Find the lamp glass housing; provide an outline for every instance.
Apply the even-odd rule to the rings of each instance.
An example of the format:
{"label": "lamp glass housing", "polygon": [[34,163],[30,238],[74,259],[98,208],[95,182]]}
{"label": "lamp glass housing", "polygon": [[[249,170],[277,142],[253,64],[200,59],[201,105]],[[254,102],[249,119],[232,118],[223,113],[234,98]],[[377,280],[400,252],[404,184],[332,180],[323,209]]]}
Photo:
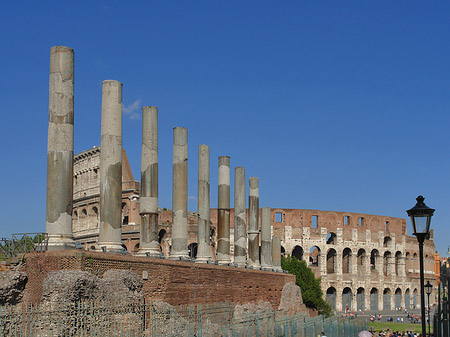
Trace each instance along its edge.
{"label": "lamp glass housing", "polygon": [[423,287],[425,287],[425,291],[427,295],[430,295],[432,292],[432,287],[433,289],[432,283],[431,285],[429,281],[427,281],[427,284]]}
{"label": "lamp glass housing", "polygon": [[423,196],[419,196],[416,198],[417,202],[416,205],[412,208],[406,211],[410,217],[412,225],[413,231],[413,235],[425,235],[429,234],[430,230],[430,226],[431,218],[435,210],[425,205]]}

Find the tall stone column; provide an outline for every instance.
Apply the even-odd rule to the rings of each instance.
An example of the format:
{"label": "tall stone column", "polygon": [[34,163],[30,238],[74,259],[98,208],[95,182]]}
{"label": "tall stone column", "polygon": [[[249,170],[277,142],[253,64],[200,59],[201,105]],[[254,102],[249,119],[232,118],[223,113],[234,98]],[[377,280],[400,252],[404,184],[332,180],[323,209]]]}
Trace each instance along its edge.
{"label": "tall stone column", "polygon": [[182,127],[174,127],[173,150],[173,180],[172,203],[172,245],[169,259],[176,260],[189,258],[188,251],[188,186],[188,168],[187,164],[188,156],[188,144],[187,129]]}
{"label": "tall stone column", "polygon": [[218,233],[217,260],[219,264],[227,264],[231,262],[230,255],[230,157],[226,156],[220,156],[219,159],[218,192]]}
{"label": "tall stone column", "polygon": [[198,166],[198,233],[197,231],[198,239],[198,245],[196,262],[205,263],[211,259],[210,248],[210,148],[206,145],[199,145]]}
{"label": "tall stone column", "polygon": [[120,252],[122,249],[121,242],[122,228],[122,216],[121,212],[122,200],[122,83],[112,80],[103,81],[102,98],[101,131],[100,173],[100,217],[99,238],[98,247],[105,247],[107,252]]}
{"label": "tall stone column", "polygon": [[48,139],[47,172],[46,231],[49,235],[48,250],[61,250],[74,248],[72,229],[73,181],[74,123],[74,54],[73,49],[63,46],[56,46],[51,48],[49,86],[49,116]]}
{"label": "tall stone column", "polygon": [[140,230],[140,243],[139,250],[137,255],[141,255],[160,256],[161,252],[158,240],[158,111],[157,107],[151,106],[142,107],[142,142],[141,165],[141,181],[140,214],[141,219]]}
{"label": "tall stone column", "polygon": [[246,183],[245,178],[245,169],[242,167],[236,167],[235,170],[234,204],[234,263],[241,267],[245,266],[246,262],[247,244],[246,211],[245,198],[245,187]]}
{"label": "tall stone column", "polygon": [[259,256],[259,179],[255,177],[249,177],[249,209],[248,242],[248,265],[256,267],[260,267]]}
{"label": "tall stone column", "polygon": [[282,270],[281,265],[281,238],[279,237],[273,237],[272,240],[272,255],[273,269],[277,271],[281,271]]}
{"label": "tall stone column", "polygon": [[272,255],[271,224],[271,211],[270,207],[263,207],[261,214],[261,268],[266,269],[272,269]]}

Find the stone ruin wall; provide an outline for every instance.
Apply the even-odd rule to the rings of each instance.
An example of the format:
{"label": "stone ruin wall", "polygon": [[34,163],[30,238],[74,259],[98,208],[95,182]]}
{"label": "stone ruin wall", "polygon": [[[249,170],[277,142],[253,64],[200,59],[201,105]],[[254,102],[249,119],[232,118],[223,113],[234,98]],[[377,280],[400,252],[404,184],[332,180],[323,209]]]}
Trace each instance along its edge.
{"label": "stone ruin wall", "polygon": [[[271,224],[272,236],[282,237],[282,252],[306,260],[316,275],[322,277],[322,288],[325,295],[338,311],[348,307],[353,310],[375,309],[419,306],[419,265],[417,239],[407,235],[405,219],[357,213],[294,209],[271,208]],[[81,243],[84,249],[93,250],[98,239],[99,179],[99,146],[74,156],[74,189],[73,232],[76,241]],[[123,164],[122,199],[122,243],[131,254],[137,252],[139,245],[139,183],[133,179],[128,161],[124,160]],[[170,210],[159,209],[159,239],[163,253],[167,258],[170,252],[172,215]],[[434,281],[434,243],[432,238],[424,244],[425,281]],[[188,222],[188,241],[190,252],[194,257],[197,241],[197,214],[189,211]],[[214,259],[216,251],[217,229],[217,209],[211,209],[211,255]],[[231,257],[233,254],[233,244],[234,210],[230,209],[231,241]]]}

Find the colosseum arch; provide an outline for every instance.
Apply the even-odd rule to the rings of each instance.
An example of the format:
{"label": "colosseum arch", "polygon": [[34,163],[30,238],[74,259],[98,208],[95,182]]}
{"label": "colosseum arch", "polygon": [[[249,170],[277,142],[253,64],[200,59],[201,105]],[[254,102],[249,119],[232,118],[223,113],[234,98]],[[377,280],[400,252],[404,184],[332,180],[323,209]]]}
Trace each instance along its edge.
{"label": "colosseum arch", "polygon": [[394,297],[394,301],[395,309],[402,307],[402,293],[400,288],[398,288],[395,290]]}
{"label": "colosseum arch", "polygon": [[413,308],[417,308],[417,307],[418,291],[416,287],[413,291]]}
{"label": "colosseum arch", "polygon": [[309,260],[311,268],[312,267],[320,267],[320,256],[321,252],[319,247],[317,246],[313,246],[310,250],[310,255]]}
{"label": "colosseum arch", "polygon": [[372,288],[370,292],[370,310],[378,310],[378,298],[379,294],[378,293],[378,289],[376,288]]}
{"label": "colosseum arch", "polygon": [[281,256],[286,256],[286,252],[284,247],[282,245],[281,247]]}
{"label": "colosseum arch", "polygon": [[128,225],[129,219],[129,212],[127,204],[124,201],[122,204],[122,224],[124,225]]}
{"label": "colosseum arch", "polygon": [[298,246],[295,246],[292,252],[292,256],[296,258],[301,261],[303,258],[303,249],[302,247],[297,245]]}
{"label": "colosseum arch", "polygon": [[336,240],[337,236],[334,232],[330,232],[330,234],[329,232],[326,238],[326,242],[327,244],[331,244],[335,245],[336,244]]}
{"label": "colosseum arch", "polygon": [[332,310],[336,311],[336,293],[337,293],[335,288],[333,287],[329,287],[326,292],[326,299],[327,301],[330,305],[332,309]]}
{"label": "colosseum arch", "polygon": [[357,270],[359,274],[364,273],[365,273],[366,268],[366,251],[362,248],[358,250],[357,257]]}
{"label": "colosseum arch", "polygon": [[344,249],[342,255],[342,273],[345,274],[351,273],[351,263],[352,253],[351,249],[347,247],[347,248]]}
{"label": "colosseum arch", "polygon": [[137,253],[139,249],[140,245],[139,243],[136,243],[133,248],[133,253]]}
{"label": "colosseum arch", "polygon": [[389,247],[392,241],[391,237],[387,236],[385,237],[384,238],[383,243],[383,247],[387,248],[388,247]]}
{"label": "colosseum arch", "polygon": [[390,260],[392,256],[392,255],[390,251],[386,251],[384,254],[383,259],[383,272],[385,276],[390,275]]}
{"label": "colosseum arch", "polygon": [[190,243],[188,246],[188,254],[190,258],[196,258],[197,254],[197,251],[198,245],[195,241],[194,243]]}
{"label": "colosseum arch", "polygon": [[391,310],[391,291],[389,288],[385,288],[383,292],[383,310]]}
{"label": "colosseum arch", "polygon": [[410,290],[408,287],[405,292],[405,307],[406,309],[410,309],[411,306],[410,301]]}
{"label": "colosseum arch", "polygon": [[335,249],[331,248],[330,248],[327,253],[327,274],[332,274],[336,273],[336,266],[337,268],[336,258],[337,254]]}
{"label": "colosseum arch", "polygon": [[365,289],[361,287],[357,289],[357,310],[365,311]]}
{"label": "colosseum arch", "polygon": [[400,266],[402,257],[402,253],[399,251],[398,250],[395,254],[395,275],[400,275]]}
{"label": "colosseum arch", "polygon": [[376,270],[378,268],[379,258],[379,251],[377,249],[373,249],[371,252],[370,262],[371,266],[371,270]]}
{"label": "colosseum arch", "polygon": [[343,289],[342,296],[342,309],[343,311],[352,310],[352,305],[351,307],[352,302],[352,298],[353,296],[351,288],[347,287]]}
{"label": "colosseum arch", "polygon": [[405,268],[407,273],[408,271],[408,270],[412,268],[411,265],[411,254],[408,252],[406,252],[405,257]]}

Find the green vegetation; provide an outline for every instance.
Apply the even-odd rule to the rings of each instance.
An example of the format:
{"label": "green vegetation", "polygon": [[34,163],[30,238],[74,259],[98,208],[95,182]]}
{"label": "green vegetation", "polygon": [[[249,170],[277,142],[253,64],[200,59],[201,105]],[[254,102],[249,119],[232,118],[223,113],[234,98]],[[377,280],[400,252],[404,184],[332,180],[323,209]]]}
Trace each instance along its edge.
{"label": "green vegetation", "polygon": [[307,266],[305,261],[300,261],[294,257],[289,256],[287,257],[282,257],[281,262],[282,269],[296,276],[296,284],[300,287],[302,294],[304,304],[309,308],[316,309],[319,313],[327,316],[328,317],[332,315],[332,310],[330,306],[323,298],[323,293],[320,284],[320,278],[316,278],[312,270]]}
{"label": "green vegetation", "polygon": [[[392,323],[374,322],[370,322],[368,323],[369,327],[373,327],[376,332],[377,332],[389,329],[391,332],[394,331],[404,332],[405,330],[412,331],[417,333],[421,333],[422,332],[422,328],[421,324],[399,323]],[[433,332],[433,328],[431,325],[431,332]],[[427,326],[427,333],[428,331],[428,324]]]}

